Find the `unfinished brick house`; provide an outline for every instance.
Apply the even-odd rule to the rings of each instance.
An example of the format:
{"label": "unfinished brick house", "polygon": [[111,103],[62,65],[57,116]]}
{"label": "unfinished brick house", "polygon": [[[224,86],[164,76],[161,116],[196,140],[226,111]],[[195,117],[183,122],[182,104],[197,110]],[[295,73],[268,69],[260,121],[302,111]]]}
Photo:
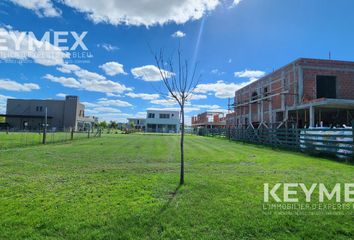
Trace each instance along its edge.
{"label": "unfinished brick house", "polygon": [[192,117],[192,127],[195,128],[225,128],[226,124],[226,120],[223,112],[218,112],[209,111],[202,113],[197,115],[197,116]]}
{"label": "unfinished brick house", "polygon": [[306,127],[325,126],[329,127],[334,126],[350,125],[354,115],[354,62],[329,60],[309,59],[301,58],[246,86],[236,92],[233,107],[234,112],[227,115],[227,125],[233,127],[251,127],[255,128],[262,127],[296,127],[301,128]]}

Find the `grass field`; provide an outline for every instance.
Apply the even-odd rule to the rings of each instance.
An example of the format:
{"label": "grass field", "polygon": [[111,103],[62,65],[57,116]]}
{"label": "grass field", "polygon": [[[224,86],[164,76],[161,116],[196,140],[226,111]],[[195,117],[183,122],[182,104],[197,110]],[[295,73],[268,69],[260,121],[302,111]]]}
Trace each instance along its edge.
{"label": "grass field", "polygon": [[302,182],[308,184],[322,182],[328,184],[352,182],[354,178],[354,167],[350,165],[290,152],[280,151],[213,138],[190,136],[186,137],[186,184],[178,189],[179,168],[178,151],[178,136],[168,135],[106,135],[101,138],[83,140],[44,146],[36,146],[0,151],[0,239],[350,239],[354,239],[353,210],[342,211],[340,215],[326,215],[320,211],[304,215],[295,210],[289,215],[283,215],[276,211],[263,211],[263,183]]}

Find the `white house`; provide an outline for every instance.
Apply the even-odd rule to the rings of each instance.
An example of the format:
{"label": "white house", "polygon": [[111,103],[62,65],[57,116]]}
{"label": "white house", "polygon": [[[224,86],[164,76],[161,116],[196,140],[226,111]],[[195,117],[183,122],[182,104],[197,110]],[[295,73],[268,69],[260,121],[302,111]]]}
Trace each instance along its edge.
{"label": "white house", "polygon": [[180,115],[179,111],[174,111],[166,110],[160,109],[162,110],[148,110],[147,113],[146,123],[145,130],[147,132],[151,132],[170,133],[178,133],[180,130]]}
{"label": "white house", "polygon": [[128,122],[127,126],[130,130],[131,128],[138,129],[139,129],[144,131],[145,129],[146,123],[146,119],[144,118],[127,118]]}

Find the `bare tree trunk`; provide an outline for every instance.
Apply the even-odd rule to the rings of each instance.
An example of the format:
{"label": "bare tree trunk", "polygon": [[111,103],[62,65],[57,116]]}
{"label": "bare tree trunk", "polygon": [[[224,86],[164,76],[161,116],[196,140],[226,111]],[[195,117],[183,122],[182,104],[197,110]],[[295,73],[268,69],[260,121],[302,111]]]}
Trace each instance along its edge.
{"label": "bare tree trunk", "polygon": [[182,119],[181,128],[180,148],[181,153],[181,157],[180,180],[180,185],[183,185],[184,183],[184,135],[185,131],[184,126],[184,106],[181,106],[181,115]]}

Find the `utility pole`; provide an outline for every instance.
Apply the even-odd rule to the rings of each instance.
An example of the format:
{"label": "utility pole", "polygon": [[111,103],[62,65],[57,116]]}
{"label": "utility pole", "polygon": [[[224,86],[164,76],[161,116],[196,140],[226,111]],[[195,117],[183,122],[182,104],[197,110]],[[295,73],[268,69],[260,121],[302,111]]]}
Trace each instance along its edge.
{"label": "utility pole", "polygon": [[47,127],[47,122],[48,124],[47,120],[48,116],[47,115],[47,107],[45,107],[45,114],[44,125],[43,134],[43,138],[42,143],[45,144],[46,144]]}

